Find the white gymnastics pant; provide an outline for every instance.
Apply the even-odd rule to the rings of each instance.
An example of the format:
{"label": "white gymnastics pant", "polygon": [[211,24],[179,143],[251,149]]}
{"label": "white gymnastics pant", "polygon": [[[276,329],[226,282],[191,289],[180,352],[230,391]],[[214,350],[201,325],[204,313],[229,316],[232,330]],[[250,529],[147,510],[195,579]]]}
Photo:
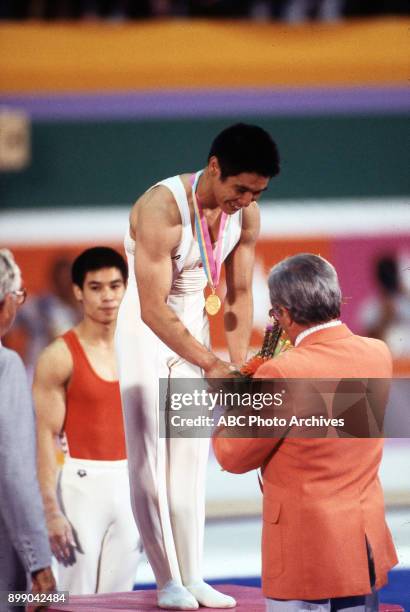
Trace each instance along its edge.
{"label": "white gymnastics pant", "polygon": [[158,436],[158,378],[151,388],[134,386],[122,390],[133,511],[146,553],[156,578],[158,588],[162,588],[171,579],[180,584],[189,585],[202,579],[202,559],[205,513],[205,484],[209,445],[209,439],[165,439]]}
{"label": "white gymnastics pant", "polygon": [[133,518],[130,501],[127,461],[96,461],[68,458],[62,468],[59,484],[60,501],[64,513],[72,527],[76,544],[71,565],[58,564],[58,590],[68,590],[71,594],[84,594],[132,590],[135,581],[137,568],[141,555],[141,547],[139,535]]}
{"label": "white gymnastics pant", "polygon": [[[209,439],[164,439],[159,436],[159,378],[201,378],[201,370],[177,356],[156,337],[151,330],[140,321],[136,323],[139,312],[136,292],[128,290],[121,306],[116,335],[116,347],[127,444],[132,504],[134,514],[147,556],[156,578],[158,588],[162,588],[170,579],[186,586],[202,579],[202,557],[205,515],[205,483],[209,446]],[[191,295],[184,300],[185,312],[191,312],[190,331],[198,338],[208,338],[208,324],[203,315],[203,293]]]}

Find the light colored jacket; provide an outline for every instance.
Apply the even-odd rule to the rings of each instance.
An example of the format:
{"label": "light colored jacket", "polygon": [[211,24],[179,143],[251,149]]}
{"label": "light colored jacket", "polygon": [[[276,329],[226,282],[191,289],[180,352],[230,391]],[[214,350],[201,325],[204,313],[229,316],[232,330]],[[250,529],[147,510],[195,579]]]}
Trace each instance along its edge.
{"label": "light colored jacket", "polygon": [[36,432],[34,412],[25,369],[20,357],[15,352],[0,346],[0,591],[15,590],[26,590],[26,574],[51,565],[51,557],[42,501],[37,478],[36,465]]}

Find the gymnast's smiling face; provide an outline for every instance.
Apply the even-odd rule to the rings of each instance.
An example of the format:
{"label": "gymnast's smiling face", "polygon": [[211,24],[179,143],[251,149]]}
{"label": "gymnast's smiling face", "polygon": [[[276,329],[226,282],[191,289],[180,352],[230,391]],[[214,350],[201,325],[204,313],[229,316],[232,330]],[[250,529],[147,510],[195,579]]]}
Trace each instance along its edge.
{"label": "gymnast's smiling face", "polygon": [[241,209],[249,206],[253,201],[257,201],[263,192],[267,189],[269,182],[269,177],[264,177],[252,172],[243,172],[237,175],[232,176],[222,177],[218,163],[214,173],[213,192],[218,205],[223,212],[231,215]]}

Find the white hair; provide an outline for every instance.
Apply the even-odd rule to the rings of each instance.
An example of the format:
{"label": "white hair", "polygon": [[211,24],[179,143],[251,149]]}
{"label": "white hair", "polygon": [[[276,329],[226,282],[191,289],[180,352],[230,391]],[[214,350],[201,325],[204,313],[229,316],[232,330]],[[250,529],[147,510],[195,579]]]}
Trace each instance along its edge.
{"label": "white hair", "polygon": [[302,253],[284,259],[273,267],[270,273],[268,281],[272,306],[283,306],[289,310],[295,322],[302,324],[321,323],[340,317],[342,296],[336,271],[332,264],[320,256],[309,253]]}
{"label": "white hair", "polygon": [[21,271],[15,261],[12,253],[7,249],[0,249],[0,303],[4,300],[7,294],[20,289],[21,285]]}

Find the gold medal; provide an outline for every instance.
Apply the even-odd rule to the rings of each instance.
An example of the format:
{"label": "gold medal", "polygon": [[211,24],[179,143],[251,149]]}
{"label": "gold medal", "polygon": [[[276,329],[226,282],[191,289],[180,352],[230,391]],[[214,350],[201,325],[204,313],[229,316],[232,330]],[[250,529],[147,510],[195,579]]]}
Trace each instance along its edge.
{"label": "gold medal", "polygon": [[218,313],[221,307],[221,302],[219,296],[214,293],[212,293],[206,298],[205,307],[206,310],[209,315],[214,315]]}
{"label": "gold medal", "polygon": [[228,215],[222,211],[220,221],[216,249],[215,254],[211,240],[207,223],[201,206],[196,194],[197,184],[202,172],[191,176],[192,193],[192,197],[194,209],[195,225],[200,253],[204,271],[206,275],[209,287],[211,288],[212,293],[206,298],[205,305],[206,312],[210,315],[216,315],[219,311],[221,307],[221,299],[215,294],[215,289],[218,284],[221,270],[222,260],[224,230],[228,217]]}

